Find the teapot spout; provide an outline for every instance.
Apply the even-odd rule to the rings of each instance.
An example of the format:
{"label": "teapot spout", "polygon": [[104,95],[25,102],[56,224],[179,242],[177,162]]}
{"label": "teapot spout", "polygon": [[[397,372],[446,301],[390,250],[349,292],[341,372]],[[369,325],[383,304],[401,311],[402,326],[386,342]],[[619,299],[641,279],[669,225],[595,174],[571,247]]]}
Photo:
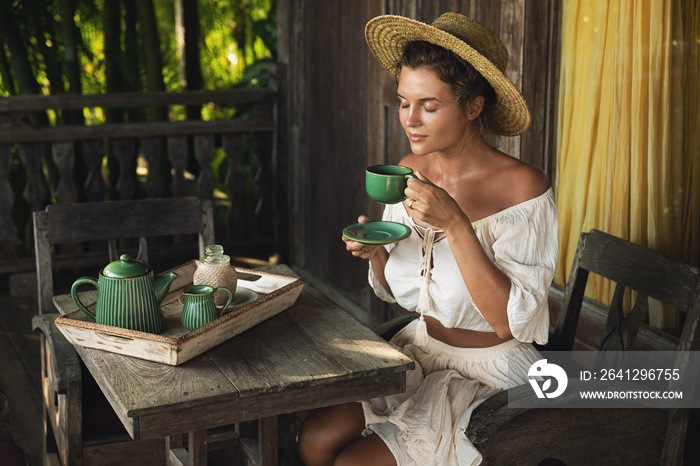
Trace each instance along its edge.
{"label": "teapot spout", "polygon": [[177,274],[171,272],[161,276],[155,277],[154,284],[155,298],[157,303],[159,304],[163,301],[169,290],[173,282],[177,278]]}

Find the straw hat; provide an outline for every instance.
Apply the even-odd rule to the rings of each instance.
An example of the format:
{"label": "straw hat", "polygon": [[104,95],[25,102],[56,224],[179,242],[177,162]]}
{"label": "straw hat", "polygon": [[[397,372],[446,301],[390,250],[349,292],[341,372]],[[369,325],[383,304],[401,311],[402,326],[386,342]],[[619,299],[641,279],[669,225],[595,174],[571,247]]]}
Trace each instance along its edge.
{"label": "straw hat", "polygon": [[526,102],[516,87],[504,74],[508,60],[508,52],[501,40],[490,30],[472,18],[459,14],[450,12],[442,15],[430,25],[404,17],[391,15],[378,16],[368,22],[365,31],[365,37],[370,49],[383,67],[398,81],[400,70],[399,66],[406,43],[414,41],[426,41],[451,51],[471,64],[493,87],[497,96],[488,130],[500,135],[511,136],[522,134],[529,127],[531,118]]}

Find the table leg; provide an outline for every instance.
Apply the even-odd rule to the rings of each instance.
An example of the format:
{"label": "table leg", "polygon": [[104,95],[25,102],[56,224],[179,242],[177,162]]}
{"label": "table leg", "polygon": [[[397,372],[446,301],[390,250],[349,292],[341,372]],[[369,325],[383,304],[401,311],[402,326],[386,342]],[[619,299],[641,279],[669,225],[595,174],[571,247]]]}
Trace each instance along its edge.
{"label": "table leg", "polygon": [[240,457],[241,464],[263,466],[277,466],[278,462],[278,416],[273,416],[256,421],[258,425],[257,433],[251,428],[252,424],[250,421],[236,424],[236,431],[239,435]]}
{"label": "table leg", "polygon": [[182,466],[187,459],[185,453],[184,444],[182,435],[173,435],[165,438],[166,466]]}
{"label": "table leg", "polygon": [[207,466],[207,430],[202,430],[189,432],[188,436],[189,450],[189,462],[190,466]]}
{"label": "table leg", "polygon": [[166,437],[166,466],[207,466],[207,430],[188,432],[188,449],[184,449],[183,435],[175,435]]}
{"label": "table leg", "polygon": [[259,457],[261,460],[261,464],[265,466],[278,464],[278,420],[277,416],[273,416],[266,418],[260,419],[258,425],[258,439]]}

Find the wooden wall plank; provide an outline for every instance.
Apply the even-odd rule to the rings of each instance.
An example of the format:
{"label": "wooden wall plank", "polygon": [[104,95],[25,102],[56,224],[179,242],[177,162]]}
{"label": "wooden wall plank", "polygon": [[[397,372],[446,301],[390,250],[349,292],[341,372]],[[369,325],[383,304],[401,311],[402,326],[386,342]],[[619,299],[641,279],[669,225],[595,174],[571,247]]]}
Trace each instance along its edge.
{"label": "wooden wall plank", "polygon": [[481,0],[475,0],[472,5],[470,10],[472,16],[491,30],[499,37],[501,37],[501,23],[502,0],[491,0],[487,1]]}
{"label": "wooden wall plank", "polygon": [[264,115],[256,114],[247,119],[228,119],[204,121],[189,121],[126,123],[109,123],[101,125],[51,127],[39,128],[19,128],[4,132],[0,131],[0,143],[79,140],[98,138],[150,137],[154,135],[175,136],[183,134],[201,134],[218,133],[238,131],[243,132],[274,131],[272,116],[268,113]]}
{"label": "wooden wall plank", "polygon": [[554,146],[556,99],[556,76],[558,65],[558,20],[559,2],[555,0],[530,1],[526,2],[525,18],[538,18],[538,21],[525,21],[525,28],[523,66],[525,72],[523,80],[523,94],[530,108],[532,116],[532,126],[522,137],[522,160],[540,166],[547,174],[552,183],[554,179]]}
{"label": "wooden wall plank", "polygon": [[283,63],[277,63],[269,67],[270,75],[269,87],[277,92],[277,97],[273,116],[275,124],[271,163],[271,171],[272,199],[276,208],[271,220],[273,222],[272,229],[275,235],[275,242],[278,246],[278,253],[282,262],[288,263],[291,246],[289,239],[289,211],[291,207],[289,200],[289,192],[291,184],[290,169],[292,165],[289,153],[289,140],[291,136],[289,124],[291,120],[287,98],[289,92],[288,69]]}
{"label": "wooden wall plank", "polygon": [[366,6],[361,2],[331,2],[316,0],[307,2],[307,26],[313,25],[314,37],[309,42],[307,51],[308,109],[307,113],[308,129],[308,160],[305,191],[308,210],[301,215],[307,223],[305,246],[307,254],[304,260],[307,267],[319,272],[319,278],[336,282],[343,289],[353,293],[359,289],[358,280],[360,275],[357,260],[347,253],[341,240],[341,232],[344,227],[356,222],[358,215],[366,213],[367,199],[364,189],[364,170],[367,160],[366,142],[367,88],[366,79],[357,79],[367,75],[367,48],[364,37]]}
{"label": "wooden wall plank", "polygon": [[43,111],[47,108],[60,109],[79,109],[99,107],[123,107],[125,102],[138,102],[139,106],[148,107],[156,107],[164,105],[200,105],[204,102],[227,102],[228,104],[266,101],[271,102],[275,100],[275,93],[269,89],[254,89],[210,90],[178,92],[142,92],[106,94],[64,94],[42,95],[24,95],[14,96],[10,99],[0,99],[0,113]]}
{"label": "wooden wall plank", "polygon": [[[501,4],[500,27],[499,36],[508,50],[509,54],[509,61],[506,70],[506,75],[515,85],[518,89],[522,89],[522,63],[524,27],[524,8],[525,0],[510,0]],[[513,157],[520,158],[521,154],[520,143],[521,145],[521,136],[514,137],[503,137],[500,149]]]}
{"label": "wooden wall plank", "polygon": [[306,13],[308,5],[306,0],[281,1],[278,5],[278,27],[282,35],[278,37],[279,50],[278,59],[287,66],[290,84],[287,102],[289,108],[290,126],[289,156],[290,160],[290,216],[292,220],[290,228],[290,240],[293,245],[290,256],[290,262],[301,268],[306,268],[307,247],[306,232],[307,227],[306,208],[308,177],[306,166],[308,162],[308,125],[306,121],[307,97],[309,88],[307,78],[308,59],[307,49],[308,38],[311,34],[308,28],[309,22]]}

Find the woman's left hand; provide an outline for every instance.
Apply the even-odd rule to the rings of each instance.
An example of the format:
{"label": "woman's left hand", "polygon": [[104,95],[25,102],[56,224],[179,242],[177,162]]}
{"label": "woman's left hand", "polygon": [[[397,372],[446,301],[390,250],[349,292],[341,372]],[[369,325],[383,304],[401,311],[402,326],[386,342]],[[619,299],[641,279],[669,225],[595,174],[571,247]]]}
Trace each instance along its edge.
{"label": "woman's left hand", "polygon": [[419,220],[440,229],[447,230],[452,222],[465,215],[457,203],[446,190],[434,184],[427,178],[419,172],[414,172],[418,179],[409,179],[407,183],[407,187],[404,193],[408,198],[406,206],[413,211],[413,216]]}

